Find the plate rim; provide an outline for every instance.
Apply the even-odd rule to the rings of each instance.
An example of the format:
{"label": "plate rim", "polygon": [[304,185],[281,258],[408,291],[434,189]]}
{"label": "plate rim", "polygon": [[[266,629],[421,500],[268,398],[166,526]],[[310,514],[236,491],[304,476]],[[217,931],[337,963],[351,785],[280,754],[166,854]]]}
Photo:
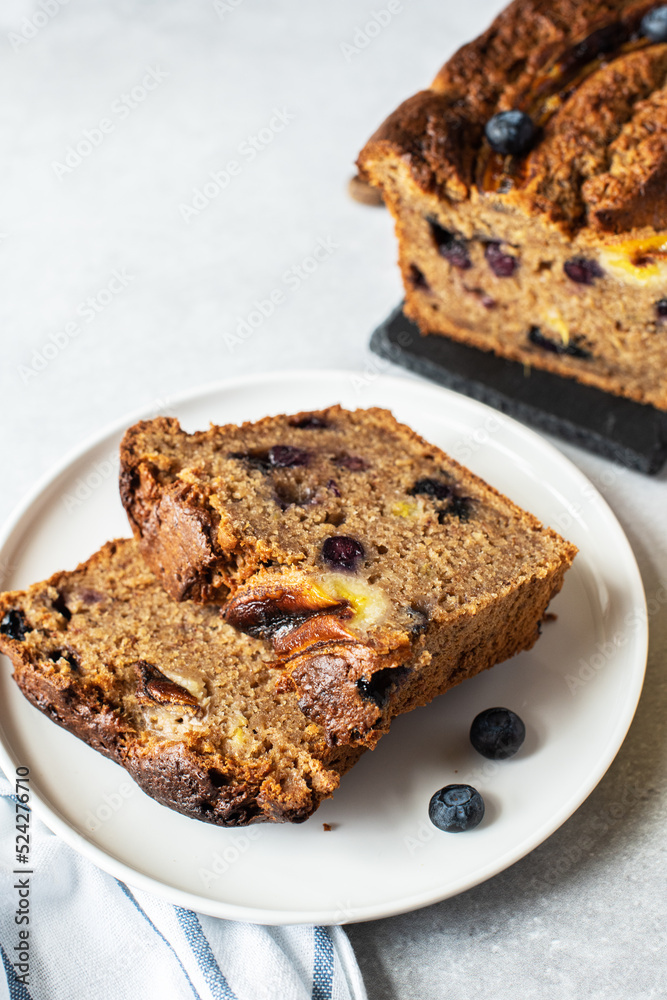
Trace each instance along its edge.
{"label": "plate rim", "polygon": [[[288,911],[241,905],[213,899],[168,884],[138,870],[86,837],[35,791],[31,789],[31,807],[48,828],[75,850],[109,874],[136,888],[152,893],[167,901],[211,916],[277,926],[297,924],[345,924],[385,918],[417,910],[455,896],[484,882],[525,857],[560,828],[586,800],[602,779],[618,754],[634,718],[645,679],[649,640],[645,590],[634,551],[617,517],[597,488],[572,460],[541,434],[489,405],[442,386],[434,385],[421,378],[381,373],[374,375],[373,383],[401,389],[411,385],[433,397],[453,397],[468,410],[491,414],[533,445],[538,442],[543,455],[556,458],[614,522],[625,545],[625,557],[633,572],[627,587],[644,612],[642,630],[634,636],[643,667],[633,674],[634,684],[622,715],[609,735],[606,751],[600,762],[554,814],[530,835],[470,877],[466,875],[443,892],[424,891],[390,903],[382,902],[356,907],[354,915],[341,919],[330,909]],[[44,472],[16,505],[0,528],[0,555],[47,488],[88,452],[148,415],[155,415],[155,399],[94,431],[68,450],[61,459]],[[324,378],[333,382],[366,377],[361,369],[307,368],[248,374],[208,382],[166,397],[158,412],[168,411],[210,395],[217,395],[282,379],[306,382]],[[0,719],[0,765],[8,780],[17,765]]]}

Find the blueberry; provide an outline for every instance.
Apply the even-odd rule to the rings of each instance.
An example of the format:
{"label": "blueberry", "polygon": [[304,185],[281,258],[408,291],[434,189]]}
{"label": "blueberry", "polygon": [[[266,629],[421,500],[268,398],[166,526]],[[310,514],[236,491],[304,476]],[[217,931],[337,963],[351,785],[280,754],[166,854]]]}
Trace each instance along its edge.
{"label": "blueberry", "polygon": [[361,695],[365,700],[373,702],[379,708],[384,708],[389,701],[391,695],[400,685],[410,672],[407,667],[384,668],[374,672],[369,679],[361,678],[357,681],[357,687]]}
{"label": "blueberry", "polygon": [[61,659],[64,659],[69,665],[72,670],[77,671],[80,669],[80,665],[76,655],[66,650],[57,649],[48,654],[48,658],[53,662],[57,662]]}
{"label": "blueberry", "polygon": [[483,818],[485,809],[483,798],[476,789],[468,785],[451,784],[444,787],[433,795],[429,804],[429,817],[431,821],[438,829],[453,833],[463,832],[475,828]]}
{"label": "blueberry", "polygon": [[431,233],[441,256],[454,266],[462,270],[466,270],[472,267],[472,262],[469,255],[466,241],[440,226],[436,221],[430,220]]}
{"label": "blueberry", "polygon": [[454,516],[464,523],[469,521],[472,512],[471,499],[467,497],[463,497],[453,496],[448,506],[438,511],[438,523],[443,524],[447,517]]}
{"label": "blueberry", "polygon": [[78,598],[84,603],[88,605],[93,605],[107,600],[105,594],[91,588],[85,588],[77,593]]}
{"label": "blueberry", "polygon": [[565,262],[564,266],[564,270],[566,274],[573,282],[586,285],[593,285],[595,280],[604,276],[604,272],[596,260],[581,257],[575,257]]}
{"label": "blueberry", "polygon": [[430,287],[422,271],[415,265],[411,263],[410,267],[409,280],[414,288],[426,291],[430,291]]}
{"label": "blueberry", "polygon": [[425,633],[428,629],[430,617],[428,613],[421,608],[411,605],[406,609],[408,614],[412,620],[412,624],[409,631],[416,636]]}
{"label": "blueberry", "polygon": [[537,129],[529,115],[517,110],[512,110],[495,114],[487,123],[485,127],[485,134],[491,146],[495,151],[504,155],[520,155],[528,152],[533,145],[537,136]]}
{"label": "blueberry", "polygon": [[309,452],[295,447],[283,445],[276,445],[268,450],[255,450],[251,452],[234,452],[228,457],[246,462],[252,468],[257,469],[266,475],[273,469],[303,466],[308,465],[311,457]]}
{"label": "blueberry", "polygon": [[0,633],[1,633],[16,641],[24,641],[26,634],[32,630],[26,622],[24,615],[20,610],[8,610],[0,623]]}
{"label": "blueberry", "polygon": [[301,484],[296,484],[289,482],[276,482],[273,487],[273,499],[278,505],[283,512],[293,505],[304,507],[315,502],[313,492],[310,488]]}
{"label": "blueberry", "polygon": [[345,454],[338,455],[334,460],[334,464],[352,471],[363,471],[367,470],[368,466],[367,462],[359,456],[343,453]]}
{"label": "blueberry", "polygon": [[289,421],[290,426],[301,429],[324,429],[329,427],[326,421],[319,417],[312,414],[308,414],[304,416]]}
{"label": "blueberry", "polygon": [[640,30],[643,35],[654,42],[662,42],[667,41],[667,6],[659,6],[648,12],[641,21]]}
{"label": "blueberry", "polygon": [[265,475],[270,469],[270,462],[268,457],[268,453],[265,449],[264,451],[244,452],[236,452],[230,453],[229,457],[247,463],[251,468],[260,470]]}
{"label": "blueberry", "polygon": [[497,277],[512,277],[518,265],[518,259],[512,255],[502,251],[500,242],[489,242],[485,248],[485,257],[491,269]]}
{"label": "blueberry", "polygon": [[57,598],[52,601],[52,607],[65,618],[66,621],[71,620],[72,615],[66,603],[64,595],[58,594]]}
{"label": "blueberry", "polygon": [[443,500],[451,497],[453,493],[452,487],[441,480],[433,478],[423,478],[416,481],[412,487],[408,492],[410,496],[421,495],[425,495],[438,500]]}
{"label": "blueberry", "polygon": [[363,559],[365,551],[361,543],[352,537],[340,535],[342,536],[332,536],[326,539],[322,547],[322,558],[326,563],[335,568],[347,570],[354,570],[359,560]]}
{"label": "blueberry", "polygon": [[561,341],[555,341],[544,336],[538,327],[532,327],[528,335],[528,339],[532,344],[549,352],[561,355],[566,355],[582,359],[590,359],[592,356],[590,352],[572,340],[566,345]]}
{"label": "blueberry", "polygon": [[667,299],[664,298],[656,302],[656,312],[659,319],[663,319],[667,318]]}
{"label": "blueberry", "polygon": [[478,714],[472,724],[470,732],[470,739],[473,746],[483,756],[493,760],[503,760],[514,756],[523,744],[525,737],[525,726],[521,719],[512,711],[504,708],[491,708]]}
{"label": "blueberry", "polygon": [[294,447],[282,445],[275,445],[268,451],[268,461],[272,467],[281,468],[303,466],[308,465],[310,457],[308,452]]}

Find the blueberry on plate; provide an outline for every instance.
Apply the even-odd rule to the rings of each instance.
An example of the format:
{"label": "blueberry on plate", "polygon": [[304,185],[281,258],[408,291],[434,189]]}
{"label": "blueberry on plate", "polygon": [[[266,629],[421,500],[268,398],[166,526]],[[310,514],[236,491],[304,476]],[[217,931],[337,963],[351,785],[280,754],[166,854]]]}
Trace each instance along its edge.
{"label": "blueberry on plate", "polygon": [[470,732],[470,739],[474,749],[487,758],[494,760],[500,760],[507,759],[515,755],[522,745],[525,738],[525,725],[518,715],[506,708],[490,708],[477,715],[472,724]]}
{"label": "blueberry on plate", "polygon": [[643,35],[654,42],[662,42],[667,41],[667,6],[663,5],[655,8],[647,13],[644,17],[641,22],[640,30]]}
{"label": "blueberry on plate", "polygon": [[538,130],[529,115],[517,110],[512,110],[498,113],[489,119],[485,127],[485,134],[491,146],[495,151],[504,155],[520,155],[529,151],[536,140]]}
{"label": "blueberry on plate", "polygon": [[483,799],[479,792],[471,786],[462,784],[452,784],[443,787],[432,796],[429,805],[429,817],[431,821],[437,828],[446,832],[456,833],[470,830],[478,826],[483,818],[485,809]]}

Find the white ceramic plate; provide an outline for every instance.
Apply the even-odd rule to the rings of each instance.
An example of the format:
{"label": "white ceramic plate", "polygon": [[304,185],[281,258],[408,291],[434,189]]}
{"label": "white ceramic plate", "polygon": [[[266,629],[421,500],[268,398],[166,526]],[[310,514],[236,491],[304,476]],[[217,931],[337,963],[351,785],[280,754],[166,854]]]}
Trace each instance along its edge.
{"label": "white ceramic plate", "polygon": [[[613,760],[632,720],[646,668],[647,634],[643,588],[630,546],[613,514],[585,477],[552,446],[523,426],[468,398],[417,381],[341,372],[298,372],[263,376],[214,385],[171,401],[164,411],[176,415],[187,430],[341,402],[348,407],[382,405],[576,543],[581,550],[552,609],[557,615],[534,649],[466,683],[429,706],[397,720],[390,734],[344,778],[340,790],[304,825],[225,830],[180,816],[142,794],[123,770],[50,722],[20,695],[5,659],[0,670],[0,764],[11,775],[18,764],[30,766],[34,808],[49,827],[78,851],[118,878],[206,914],[261,923],[346,922],[382,917],[422,907],[472,887],[517,861],[555,831],[587,797]],[[117,446],[124,429],[145,413],[133,415],[65,460],[23,503],[0,540],[0,566],[11,567],[2,583],[4,589],[24,586],[85,559],[107,539],[129,534],[117,489]],[[479,710],[500,704],[522,715],[529,735],[518,757],[500,764],[483,760],[469,745],[468,728]],[[486,818],[475,831],[455,836],[437,831],[428,823],[427,806],[433,791],[450,782],[471,782],[484,794]]]}

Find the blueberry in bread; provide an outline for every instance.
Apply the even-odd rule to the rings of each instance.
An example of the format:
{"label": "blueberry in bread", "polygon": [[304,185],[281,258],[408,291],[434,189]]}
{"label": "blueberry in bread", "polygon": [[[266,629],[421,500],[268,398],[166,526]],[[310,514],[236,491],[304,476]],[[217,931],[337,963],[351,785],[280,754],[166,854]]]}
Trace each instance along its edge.
{"label": "blueberry in bread", "polygon": [[374,745],[396,715],[426,703],[455,684],[531,646],[537,640],[539,624],[577,550],[381,408],[349,411],[336,406],[321,411],[277,416],[238,426],[213,426],[207,431],[189,434],[171,417],[142,422],[126,431],[121,447],[121,498],[146,561],[174,600],[218,603],[229,625],[269,644],[282,671],[281,688],[295,690],[302,712],[324,728],[331,745]]}
{"label": "blueberry in bread", "polygon": [[658,408],[667,408],[667,6],[632,0],[514,0],[476,41],[461,48],[440,71],[429,88],[408,99],[384,122],[362,150],[358,163],[361,175],[379,188],[395,219],[407,312],[425,334],[439,334]]}
{"label": "blueberry in bread", "polygon": [[72,572],[61,572],[27,590],[0,594],[0,650],[13,660],[15,680],[28,699],[54,721],[127,769],[143,790],[163,804],[190,817],[227,827],[265,821],[303,821],[338,787],[340,776],[360,758],[363,747],[330,747],[322,728],[304,717],[291,690],[277,690],[280,676],[264,643],[234,630],[221,619],[217,608],[171,601],[147,568],[133,539],[112,541]]}

